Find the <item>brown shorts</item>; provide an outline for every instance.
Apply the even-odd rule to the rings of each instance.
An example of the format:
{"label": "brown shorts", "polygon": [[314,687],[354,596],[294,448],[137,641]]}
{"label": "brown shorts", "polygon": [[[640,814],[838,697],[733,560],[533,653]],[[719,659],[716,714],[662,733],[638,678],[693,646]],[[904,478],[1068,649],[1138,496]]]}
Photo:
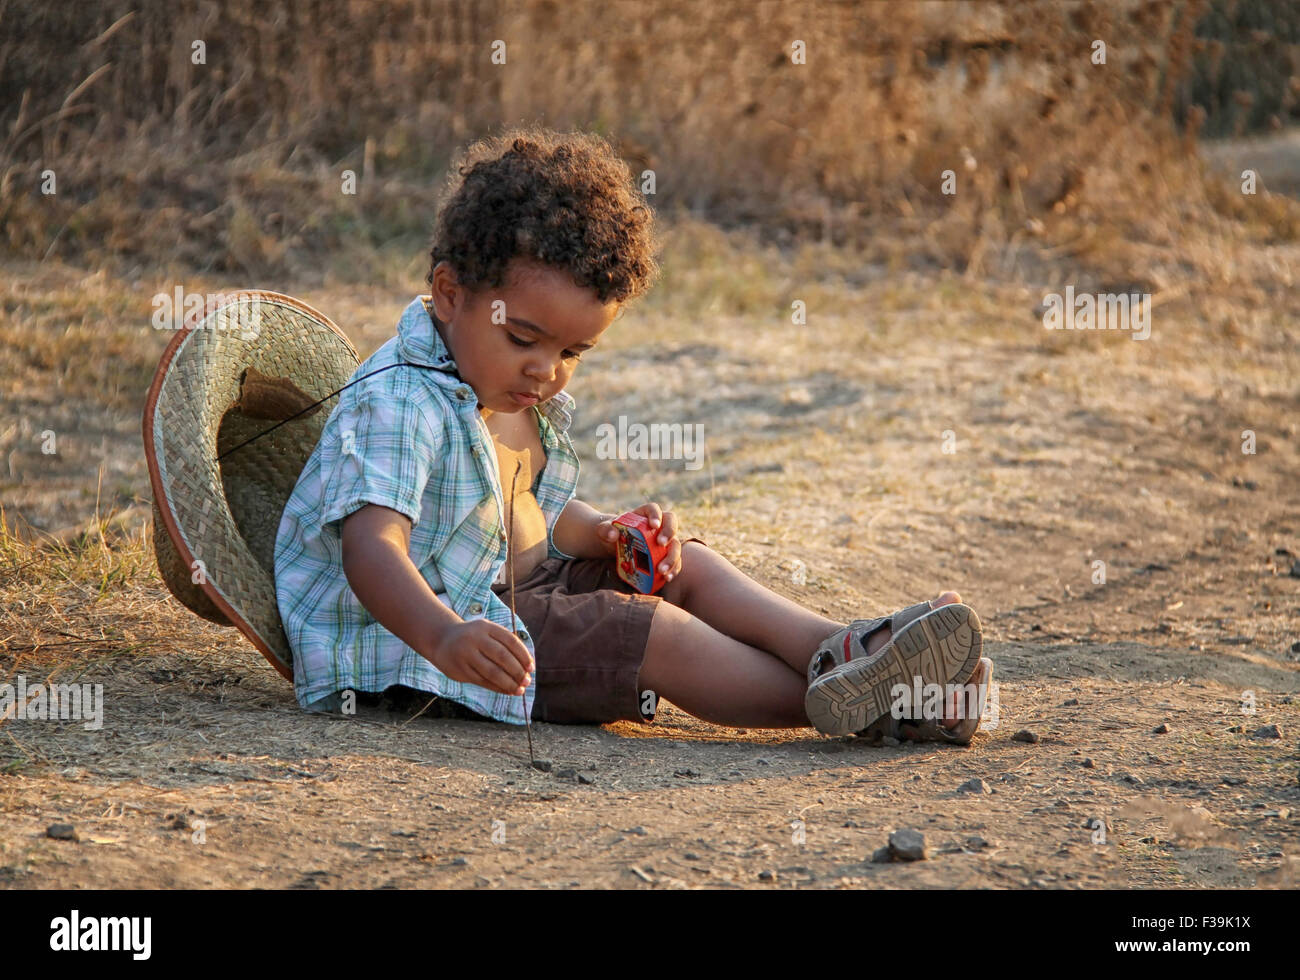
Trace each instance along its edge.
{"label": "brown shorts", "polygon": [[[637,684],[655,610],[663,600],[659,595],[644,595],[619,578],[613,558],[547,558],[514,586],[515,611],[533,638],[536,664],[533,719],[550,723],[598,724],[621,720],[651,722],[654,718],[654,697],[643,697]],[[509,606],[509,585],[493,585],[493,591]]]}

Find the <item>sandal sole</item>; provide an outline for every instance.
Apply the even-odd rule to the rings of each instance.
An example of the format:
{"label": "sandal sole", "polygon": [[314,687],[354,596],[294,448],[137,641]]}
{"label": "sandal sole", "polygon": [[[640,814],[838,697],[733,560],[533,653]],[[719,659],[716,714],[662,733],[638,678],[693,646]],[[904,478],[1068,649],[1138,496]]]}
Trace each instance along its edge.
{"label": "sandal sole", "polygon": [[894,700],[891,693],[899,683],[912,689],[915,677],[921,677],[921,684],[964,684],[974,673],[981,657],[982,637],[980,622],[974,610],[963,604],[949,604],[927,613],[906,626],[872,657],[852,660],[823,675],[810,685],[805,696],[805,709],[812,725],[823,734],[841,735],[859,732],[889,713]]}

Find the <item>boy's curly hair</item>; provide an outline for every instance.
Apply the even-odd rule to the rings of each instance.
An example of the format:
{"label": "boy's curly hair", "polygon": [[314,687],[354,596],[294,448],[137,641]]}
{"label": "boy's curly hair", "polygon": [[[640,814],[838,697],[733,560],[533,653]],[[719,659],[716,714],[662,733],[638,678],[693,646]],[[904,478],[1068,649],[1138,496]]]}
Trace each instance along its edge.
{"label": "boy's curly hair", "polygon": [[513,257],[529,258],[569,271],[579,286],[592,288],[601,303],[624,302],[646,293],[659,274],[652,212],[626,165],[600,135],[578,132],[564,134],[532,125],[476,141],[453,161],[436,221],[427,283],[432,286],[434,269],[441,260],[453,266],[459,282],[473,293],[504,286],[506,269]]}

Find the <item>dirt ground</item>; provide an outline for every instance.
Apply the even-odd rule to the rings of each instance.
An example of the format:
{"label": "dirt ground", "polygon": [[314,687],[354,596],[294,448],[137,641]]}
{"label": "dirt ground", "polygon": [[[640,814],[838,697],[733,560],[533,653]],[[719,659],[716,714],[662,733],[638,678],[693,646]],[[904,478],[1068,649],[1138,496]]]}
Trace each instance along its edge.
{"label": "dirt ground", "polygon": [[[531,770],[522,729],[364,708],[354,718],[306,715],[285,683],[237,633],[203,622],[173,601],[148,563],[115,581],[69,581],[4,605],[0,673],[40,681],[78,650],[77,680],[105,685],[105,726],[13,720],[0,724],[0,883],[7,887],[517,888],[1294,887],[1300,850],[1300,445],[1294,246],[1252,254],[1279,269],[1276,288],[1212,293],[1170,285],[1156,295],[1151,339],[1044,331],[1030,290],[948,277],[866,275],[810,290],[807,326],[776,316],[695,315],[653,306],[609,331],[609,349],[585,359],[571,389],[579,405],[572,436],[584,455],[579,497],[608,510],[655,499],[762,584],[838,620],[879,614],[951,587],[980,613],[998,688],[998,722],[966,748],[932,744],[875,747],[803,730],[733,730],[707,724],[663,703],[657,725],[532,726],[537,752],[554,770]],[[167,338],[147,328],[151,285],[50,266],[12,266],[3,298],[9,336],[76,338],[111,319],[123,346],[110,375],[79,387],[64,355],[28,354],[7,371],[0,413],[0,489],[11,529],[59,530],[113,510],[125,532],[103,547],[142,554],[149,489],[138,434],[144,387]],[[623,414],[631,420],[705,423],[709,462],[595,460],[595,426]],[[414,290],[284,287],[337,319],[365,356],[386,339]],[[871,856],[900,827],[922,831],[930,854],[923,861],[874,863]],[[57,459],[32,448],[45,428],[67,433]],[[76,841],[47,836],[52,824],[72,824]],[[25,571],[4,567],[9,596]],[[1243,430],[1255,432],[1256,453],[1242,454]],[[772,271],[798,282],[798,267]]]}

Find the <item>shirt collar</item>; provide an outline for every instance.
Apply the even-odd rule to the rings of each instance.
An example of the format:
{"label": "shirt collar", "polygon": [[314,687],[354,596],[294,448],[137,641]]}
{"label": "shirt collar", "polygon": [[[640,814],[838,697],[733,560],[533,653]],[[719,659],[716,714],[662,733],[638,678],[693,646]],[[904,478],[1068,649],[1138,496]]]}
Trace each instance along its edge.
{"label": "shirt collar", "polygon": [[[425,304],[429,296],[416,296],[404,311],[398,326],[398,356],[403,360],[435,368],[443,374],[433,376],[439,384],[447,386],[462,384],[456,362],[436,328]],[[559,433],[565,432],[571,425],[575,400],[565,391],[561,391],[536,406]]]}

